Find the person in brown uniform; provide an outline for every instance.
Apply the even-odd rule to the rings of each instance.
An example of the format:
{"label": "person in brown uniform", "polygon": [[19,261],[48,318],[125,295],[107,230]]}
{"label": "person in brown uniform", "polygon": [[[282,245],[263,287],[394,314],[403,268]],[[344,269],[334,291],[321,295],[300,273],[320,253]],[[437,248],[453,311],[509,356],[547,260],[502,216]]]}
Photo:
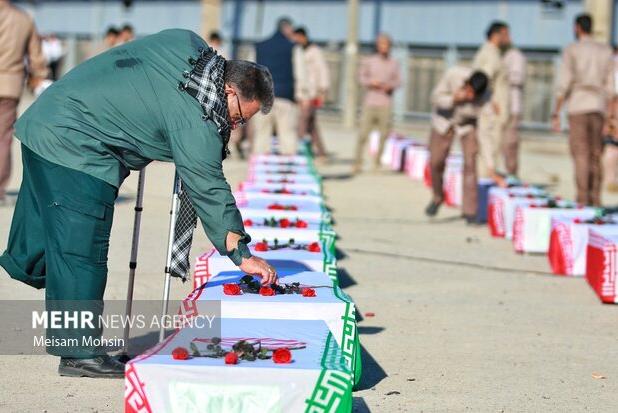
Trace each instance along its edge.
{"label": "person in brown uniform", "polygon": [[400,66],[398,61],[390,56],[391,46],[391,38],[385,34],[380,34],[376,40],[376,53],[368,57],[362,62],[359,72],[359,80],[362,87],[366,89],[360,123],[360,133],[357,145],[353,170],[353,174],[359,173],[362,168],[363,157],[362,153],[371,131],[375,128],[380,131],[380,140],[378,152],[373,165],[377,169],[387,135],[391,128],[392,116],[392,107],[393,93],[401,84]]}
{"label": "person in brown uniform", "polygon": [[593,25],[592,18],[587,14],[581,14],[575,18],[575,35],[577,42],[570,44],[563,52],[562,63],[560,67],[555,109],[552,115],[552,128],[556,131],[560,131],[560,111],[564,103],[568,105],[569,125],[569,145],[575,168],[575,178],[577,193],[577,202],[586,205],[600,206],[601,202],[601,186],[602,176],[601,159],[603,144],[603,132],[606,113],[614,113],[611,109],[615,95],[612,53],[610,46],[594,41],[591,35]]}
{"label": "person in brown uniform", "polygon": [[523,99],[524,87],[526,76],[526,68],[527,60],[524,54],[518,48],[512,47],[505,53],[503,60],[507,71],[509,86],[509,118],[506,129],[502,149],[504,156],[504,160],[506,171],[510,178],[516,178],[518,174],[519,164],[519,128],[522,117],[523,107]]}
{"label": "person in brown uniform", "polygon": [[22,94],[25,77],[28,76],[28,86],[34,90],[46,77],[48,73],[47,65],[41,49],[41,42],[32,19],[24,12],[14,7],[6,0],[0,0],[0,133],[0,206],[6,205],[5,191],[10,177],[11,167],[11,147],[13,132],[13,125],[16,119],[18,102]]}
{"label": "person in brown uniform", "polygon": [[[612,122],[608,122],[608,126],[604,138],[604,149],[602,162],[603,164],[603,181],[606,190],[614,193],[618,192],[618,121],[616,118],[618,105],[613,105],[613,111]],[[613,63],[615,91],[618,95],[618,84],[616,80],[618,76],[618,45],[613,45]]]}
{"label": "person in brown uniform", "polygon": [[295,41],[302,49],[302,60],[303,64],[301,68],[304,72],[299,83],[299,94],[298,98],[300,115],[298,129],[298,135],[301,140],[309,137],[311,146],[317,162],[321,163],[326,160],[326,150],[318,127],[317,116],[317,110],[323,105],[330,87],[330,76],[327,63],[323,52],[321,48],[310,40],[305,28],[300,27],[295,30]]}
{"label": "person in brown uniform", "polygon": [[426,210],[427,216],[435,216],[444,199],[443,188],[443,177],[446,161],[454,138],[460,137],[464,158],[463,185],[463,216],[469,224],[474,221],[477,210],[477,169],[476,160],[479,148],[476,134],[477,120],[484,104],[490,100],[490,94],[488,90],[489,79],[485,73],[460,66],[456,66],[446,71],[432,93],[432,128],[429,147],[433,197]]}
{"label": "person in brown uniform", "polygon": [[473,68],[482,71],[488,76],[489,84],[492,94],[492,99],[486,103],[479,115],[478,128],[478,136],[481,164],[480,172],[482,177],[490,178],[503,187],[505,182],[502,176],[497,172],[500,155],[510,111],[509,104],[509,85],[507,71],[503,61],[503,52],[511,42],[508,24],[500,21],[496,21],[491,24],[486,33],[487,40],[477,52],[473,60]]}

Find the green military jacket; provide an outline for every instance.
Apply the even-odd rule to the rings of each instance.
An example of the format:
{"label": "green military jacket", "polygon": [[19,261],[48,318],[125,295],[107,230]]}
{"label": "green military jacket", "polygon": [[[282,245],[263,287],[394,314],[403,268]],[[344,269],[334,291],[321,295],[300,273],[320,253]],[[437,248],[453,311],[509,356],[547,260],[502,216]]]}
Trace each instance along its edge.
{"label": "green military jacket", "polygon": [[[251,240],[244,230],[242,219],[222,170],[222,156],[223,142],[213,121],[202,119],[202,109],[197,100],[177,87],[183,79],[183,71],[192,69],[188,58],[198,56],[198,49],[208,47],[202,38],[190,31],[174,29],[163,31],[109,50],[80,64],[42,94],[21,117],[15,125],[15,135],[23,144],[42,157],[54,163],[84,172],[118,188],[131,170],[139,170],[153,160],[174,162],[189,194],[207,235],[218,251],[229,255],[237,265],[242,256],[251,256],[245,244]],[[225,250],[228,230],[243,235],[239,249],[230,254]]]}

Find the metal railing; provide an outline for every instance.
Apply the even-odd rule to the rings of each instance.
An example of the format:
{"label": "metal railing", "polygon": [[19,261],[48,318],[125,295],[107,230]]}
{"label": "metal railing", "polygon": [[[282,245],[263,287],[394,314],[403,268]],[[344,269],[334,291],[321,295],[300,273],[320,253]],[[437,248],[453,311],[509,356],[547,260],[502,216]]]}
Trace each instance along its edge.
{"label": "metal railing", "polygon": [[[447,67],[454,62],[470,66],[475,49],[467,48],[426,47],[416,48],[398,44],[393,51],[402,64],[404,85],[397,93],[402,95],[396,102],[395,113],[399,118],[414,117],[427,117],[431,111],[430,98],[431,91]],[[550,119],[552,96],[558,51],[537,52],[533,51],[524,52],[528,58],[527,69],[527,78],[524,90],[523,126],[535,128],[548,128]],[[344,105],[344,57],[343,44],[332,43],[324,46],[324,51],[331,76],[331,85],[325,104],[325,109],[336,113],[341,111]],[[63,72],[91,56],[98,42],[85,37],[66,37],[64,41],[67,49]],[[238,58],[254,60],[255,54],[253,43],[239,40],[236,44]],[[366,45],[361,48],[361,58],[371,53],[371,48]],[[356,80],[359,91],[359,107],[364,92]]]}

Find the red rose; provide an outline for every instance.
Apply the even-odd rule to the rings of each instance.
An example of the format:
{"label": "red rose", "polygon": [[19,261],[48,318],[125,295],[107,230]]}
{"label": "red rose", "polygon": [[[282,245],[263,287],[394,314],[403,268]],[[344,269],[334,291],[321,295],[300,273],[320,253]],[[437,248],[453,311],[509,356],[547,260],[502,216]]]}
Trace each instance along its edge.
{"label": "red rose", "polygon": [[313,252],[321,252],[321,248],[319,244],[320,243],[314,242],[308,246],[308,251]]}
{"label": "red rose", "polygon": [[253,226],[253,221],[251,219],[247,219],[243,221],[244,226],[249,227]]}
{"label": "red rose", "polygon": [[172,358],[175,360],[185,360],[189,359],[189,353],[187,349],[183,347],[176,347],[172,352]]}
{"label": "red rose", "polygon": [[306,222],[302,220],[297,220],[295,226],[298,228],[307,228],[308,226],[307,222]]}
{"label": "red rose", "polygon": [[289,219],[285,218],[281,219],[280,219],[279,223],[281,228],[288,228],[290,226],[290,222]]}
{"label": "red rose", "polygon": [[286,348],[280,348],[273,351],[273,355],[272,358],[275,363],[280,364],[287,364],[291,362],[292,358],[292,356],[290,350]]}
{"label": "red rose", "polygon": [[285,208],[281,205],[276,203],[268,206],[268,209],[271,210],[282,210]]}
{"label": "red rose", "polygon": [[260,295],[265,296],[274,296],[275,294],[275,290],[270,287],[269,287],[264,286],[260,288],[259,293]]}
{"label": "red rose", "polygon": [[579,224],[582,223],[582,220],[578,218],[575,218],[574,221],[575,224]]}
{"label": "red rose", "polygon": [[316,293],[314,289],[312,288],[303,288],[301,291],[303,297],[315,297],[316,295]]}
{"label": "red rose", "polygon": [[225,364],[237,364],[238,362],[238,355],[234,352],[228,352],[225,356]]}
{"label": "red rose", "polygon": [[223,291],[225,295],[239,295],[241,294],[241,290],[239,285],[233,283],[223,284]]}
{"label": "red rose", "polygon": [[265,242],[258,242],[257,244],[256,242],[254,249],[257,251],[263,252],[268,251],[268,244]]}
{"label": "red rose", "polygon": [[296,211],[298,210],[298,207],[293,205],[291,205],[286,208],[287,210]]}

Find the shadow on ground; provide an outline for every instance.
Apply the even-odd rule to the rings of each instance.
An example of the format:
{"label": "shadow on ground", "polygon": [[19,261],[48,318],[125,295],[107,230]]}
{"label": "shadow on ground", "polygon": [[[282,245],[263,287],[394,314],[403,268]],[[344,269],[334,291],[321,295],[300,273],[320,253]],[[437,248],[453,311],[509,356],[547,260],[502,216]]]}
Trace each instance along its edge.
{"label": "shadow on ground", "polygon": [[339,248],[337,246],[335,249],[335,257],[337,260],[338,261],[344,260],[348,255]]}
{"label": "shadow on ground", "polygon": [[343,289],[345,289],[358,284],[355,280],[349,273],[346,269],[340,268],[338,269],[337,270],[337,275],[339,282],[339,286]]}
{"label": "shadow on ground", "polygon": [[370,411],[369,407],[368,406],[365,402],[363,398],[359,397],[353,397],[353,407],[352,411],[356,413],[369,413]]}
{"label": "shadow on ground", "polygon": [[358,333],[361,335],[370,335],[377,334],[383,331],[386,328],[382,327],[361,326],[359,327],[358,328]]}
{"label": "shadow on ground", "polygon": [[322,179],[325,180],[348,180],[354,177],[355,176],[350,173],[342,173],[338,174],[326,174],[322,175]]}
{"label": "shadow on ground", "polygon": [[336,159],[332,159],[329,163],[329,165],[353,165],[355,161],[353,158],[334,158]]}
{"label": "shadow on ground", "polygon": [[[147,350],[155,346],[159,341],[159,330],[155,331],[152,331],[142,335],[129,338],[128,349],[128,353],[131,358],[144,353]],[[169,328],[166,332],[166,337],[170,335],[174,331]]]}
{"label": "shadow on ground", "polygon": [[356,390],[366,390],[375,386],[385,378],[387,377],[387,373],[371,355],[361,344],[361,357],[363,372],[359,383]]}
{"label": "shadow on ground", "polygon": [[116,199],[115,204],[122,203],[130,202],[135,200],[135,196],[133,195],[119,195]]}

